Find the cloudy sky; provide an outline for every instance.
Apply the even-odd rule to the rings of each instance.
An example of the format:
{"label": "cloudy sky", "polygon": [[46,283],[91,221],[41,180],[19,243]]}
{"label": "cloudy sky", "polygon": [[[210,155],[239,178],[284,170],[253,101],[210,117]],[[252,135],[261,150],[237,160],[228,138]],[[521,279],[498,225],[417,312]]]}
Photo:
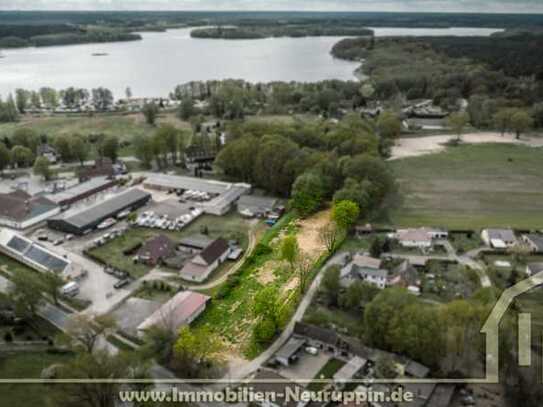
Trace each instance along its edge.
{"label": "cloudy sky", "polygon": [[98,10],[299,10],[348,11],[419,11],[476,12],[486,12],[543,13],[543,0],[377,0],[242,0],[0,0],[0,10]]}

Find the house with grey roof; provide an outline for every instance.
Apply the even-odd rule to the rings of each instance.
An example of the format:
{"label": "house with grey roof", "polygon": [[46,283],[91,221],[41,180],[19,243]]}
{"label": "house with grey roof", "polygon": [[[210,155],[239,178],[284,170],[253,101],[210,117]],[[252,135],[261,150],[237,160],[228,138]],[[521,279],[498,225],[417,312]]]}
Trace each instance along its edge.
{"label": "house with grey roof", "polygon": [[212,242],[194,257],[191,261],[187,262],[181,270],[180,275],[183,279],[191,281],[201,282],[203,281],[226,260],[230,252],[230,247],[226,241],[220,237]]}
{"label": "house with grey roof", "polygon": [[9,193],[0,194],[0,225],[9,227],[15,229],[26,229],[46,220],[60,213],[60,207],[54,202],[43,196],[33,196],[22,190],[16,190]]}
{"label": "house with grey roof", "polygon": [[517,240],[514,231],[511,229],[499,229],[490,228],[484,229],[481,233],[481,237],[487,246],[497,249],[505,249],[513,246],[517,244]]}
{"label": "house with grey roof", "polygon": [[357,281],[362,281],[376,286],[382,290],[386,287],[388,276],[388,270],[381,269],[381,260],[361,254],[356,254],[349,263],[342,268],[340,272],[340,284],[344,287],[348,287]]}

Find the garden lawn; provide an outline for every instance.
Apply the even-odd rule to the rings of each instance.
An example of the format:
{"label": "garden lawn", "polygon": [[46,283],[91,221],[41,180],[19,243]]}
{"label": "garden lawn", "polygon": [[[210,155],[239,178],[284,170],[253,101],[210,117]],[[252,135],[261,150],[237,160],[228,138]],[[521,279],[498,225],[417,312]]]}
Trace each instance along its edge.
{"label": "garden lawn", "polygon": [[89,253],[103,262],[118,269],[128,271],[133,277],[140,278],[152,269],[145,264],[134,264],[132,259],[133,255],[125,256],[123,251],[133,247],[138,243],[142,243],[151,238],[162,234],[171,238],[176,241],[194,234],[201,233],[203,228],[207,228],[208,234],[211,238],[215,238],[222,237],[228,240],[233,239],[238,240],[243,248],[246,248],[248,244],[248,238],[249,222],[238,215],[234,211],[222,217],[210,215],[204,215],[199,218],[181,231],[171,231],[147,228],[131,228],[126,233],[102,246],[91,249]]}
{"label": "garden lawn", "polygon": [[541,214],[543,210],[543,161],[543,149],[509,144],[493,144],[465,145],[450,148],[441,153],[397,160],[390,163],[397,175],[404,202],[391,213],[391,223],[398,226],[441,226],[453,229],[473,230],[488,227],[543,228],[543,218]]}
{"label": "garden lawn", "polygon": [[[336,373],[345,365],[344,361],[338,359],[332,358],[327,362],[317,374],[314,379],[318,379],[322,380],[327,379],[331,379],[334,375]],[[312,382],[308,384],[307,390],[312,391],[318,391],[324,389],[325,383],[316,382]]]}
{"label": "garden lawn", "polygon": [[[58,363],[64,363],[70,360],[73,356],[69,355],[50,354],[46,352],[24,352],[12,354],[4,355],[0,356],[0,379],[17,378],[39,378],[42,370],[50,365]],[[0,391],[2,392],[1,401],[1,405],[6,406],[42,406],[46,405],[47,386],[38,384],[0,384]]]}

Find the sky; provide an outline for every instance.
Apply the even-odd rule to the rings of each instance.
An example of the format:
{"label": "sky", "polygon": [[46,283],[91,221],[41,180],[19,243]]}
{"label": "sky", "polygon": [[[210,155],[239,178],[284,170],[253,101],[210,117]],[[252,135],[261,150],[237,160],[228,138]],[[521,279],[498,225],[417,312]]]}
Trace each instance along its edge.
{"label": "sky", "polygon": [[215,10],[219,11],[226,10],[288,10],[321,11],[388,11],[411,12],[481,12],[504,13],[543,13],[543,0],[233,0],[0,0],[0,10]]}

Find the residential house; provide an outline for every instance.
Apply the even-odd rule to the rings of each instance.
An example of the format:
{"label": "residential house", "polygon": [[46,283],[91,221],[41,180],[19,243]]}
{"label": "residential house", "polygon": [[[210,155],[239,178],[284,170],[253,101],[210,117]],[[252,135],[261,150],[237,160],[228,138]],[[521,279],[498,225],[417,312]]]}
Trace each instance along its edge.
{"label": "residential house", "polygon": [[230,252],[230,248],[227,241],[219,237],[210,244],[183,267],[180,273],[181,277],[187,280],[192,281],[202,282],[227,259]]}
{"label": "residential house", "polygon": [[175,254],[176,247],[176,243],[168,237],[164,235],[159,235],[146,241],[138,251],[137,254],[137,260],[151,266],[155,266]]}
{"label": "residential house", "polygon": [[340,270],[340,284],[344,287],[348,287],[356,281],[363,281],[376,286],[382,289],[387,285],[388,271],[381,269],[381,260],[367,256],[363,254],[356,254],[351,261]]}
{"label": "residential house", "polygon": [[194,321],[205,309],[210,297],[202,294],[190,291],[181,291],[169,300],[138,326],[138,334],[142,335],[147,330],[154,326],[158,326],[176,333],[183,326],[188,325]]}
{"label": "residential house", "polygon": [[448,239],[448,232],[442,229],[428,228],[419,228],[417,229],[406,229],[398,230],[395,236],[398,241],[403,247],[407,247],[425,249],[430,248],[434,239]]}
{"label": "residential house", "polygon": [[390,286],[396,286],[406,288],[410,292],[416,295],[420,295],[421,280],[419,276],[419,272],[415,268],[407,259],[398,266],[392,271],[392,275],[389,277],[388,284]]}
{"label": "residential house", "polygon": [[481,237],[487,246],[497,249],[505,249],[514,246],[517,242],[517,240],[513,230],[509,229],[484,229],[481,234]]}
{"label": "residential house", "polygon": [[528,234],[522,236],[522,240],[525,244],[529,246],[530,250],[534,253],[543,253],[543,235],[537,234]]}

